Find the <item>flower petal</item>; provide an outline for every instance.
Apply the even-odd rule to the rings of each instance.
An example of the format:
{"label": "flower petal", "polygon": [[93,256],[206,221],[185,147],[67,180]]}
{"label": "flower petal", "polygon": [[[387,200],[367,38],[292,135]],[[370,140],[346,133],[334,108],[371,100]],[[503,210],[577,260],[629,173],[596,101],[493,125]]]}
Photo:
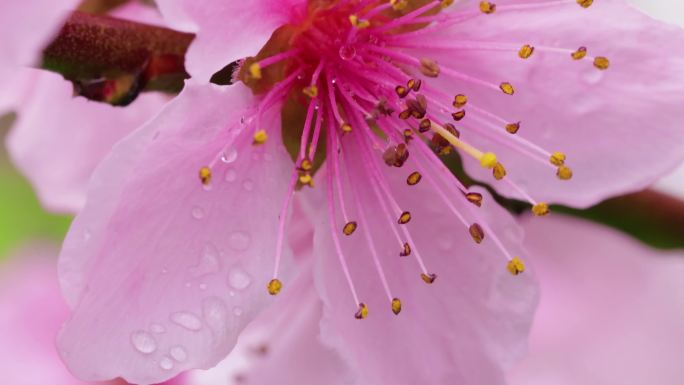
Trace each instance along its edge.
{"label": "flower petal", "polygon": [[15,164],[33,184],[42,203],[50,210],[61,212],[75,212],[83,207],[88,180],[96,166],[108,153],[115,143],[150,118],[161,109],[167,98],[159,94],[144,94],[128,108],[120,108],[79,98],[73,98],[71,85],[56,74],[35,70],[23,70],[29,73],[30,86],[25,87],[27,93],[7,142],[8,149]]}
{"label": "flower petal", "polygon": [[196,32],[197,36],[186,55],[186,69],[198,81],[206,82],[216,72],[233,61],[257,54],[276,28],[298,19],[305,10],[306,0],[252,0],[247,3],[221,0],[210,0],[199,2],[192,0],[158,0],[158,4],[163,15],[171,27],[191,32]]}
{"label": "flower petal", "polygon": [[681,306],[684,290],[681,278],[684,273],[684,255],[681,251],[665,252],[652,249],[623,234],[604,226],[559,215],[545,219],[528,219],[523,223],[527,234],[525,244],[533,257],[540,282],[544,292],[531,334],[529,355],[511,371],[509,378],[512,385],[571,384],[593,385],[626,383],[634,385],[680,385],[684,372],[680,358],[684,353],[684,331],[681,326],[684,310]]}
{"label": "flower petal", "polygon": [[[359,153],[351,151],[345,157],[353,189],[358,189],[357,200],[346,188],[345,195],[354,209],[354,215],[364,211],[366,222],[357,216],[358,228],[355,233],[340,240],[359,298],[369,309],[368,319],[355,319],[356,304],[340,267],[326,219],[321,218],[316,233],[314,253],[317,257],[316,284],[325,306],[321,325],[323,342],[337,348],[356,374],[358,383],[367,384],[391,383],[396,384],[503,384],[502,365],[508,365],[513,357],[523,350],[536,299],[536,288],[530,272],[514,277],[506,270],[506,258],[492,246],[491,232],[479,246],[474,243],[467,230],[445,207],[426,180],[415,186],[407,186],[406,179],[418,158],[414,155],[401,169],[388,167],[376,156],[372,161],[379,164],[390,183],[391,198],[396,199],[401,209],[410,210],[412,218],[408,227],[415,241],[412,254],[407,257],[400,257],[401,246],[392,235],[389,227],[396,226],[396,221],[387,221],[371,187],[376,181],[365,175],[368,165]],[[483,192],[485,199],[484,208],[478,209],[460,197],[453,197],[458,209],[469,218],[476,210],[483,222],[493,227],[504,241],[514,241],[521,236],[511,217]],[[382,287],[363,233],[364,227],[369,230],[392,294],[403,302],[401,313],[395,316]],[[420,251],[430,273],[439,276],[431,286],[421,281],[421,271],[416,262],[416,250]],[[521,251],[510,249],[516,256]]]}
{"label": "flower petal", "polygon": [[[451,92],[468,94],[473,104],[498,115],[508,122],[522,121],[518,135],[540,146],[549,152],[564,151],[568,158],[567,164],[575,171],[571,181],[559,181],[553,168],[543,155],[538,162],[511,147],[515,139],[504,130],[505,123],[497,123],[492,127],[471,119],[478,114],[471,109],[464,121],[463,138],[486,150],[495,152],[508,170],[508,177],[525,189],[535,198],[577,206],[588,206],[610,196],[643,189],[684,160],[680,145],[684,140],[680,116],[684,95],[680,91],[684,85],[684,33],[682,29],[656,21],[634,9],[621,0],[604,0],[585,9],[570,1],[566,4],[513,11],[505,10],[504,4],[492,15],[482,15],[453,27],[463,41],[506,44],[510,49],[461,50],[456,56],[433,50],[429,53],[444,65],[456,64],[459,71],[493,83],[510,82],[516,88],[513,96],[464,82],[444,83]],[[575,50],[582,46],[587,47],[589,57],[576,61],[571,59],[569,52],[548,52],[544,47]],[[483,170],[478,163],[468,159],[466,168],[480,179],[493,182],[490,170]],[[591,55],[608,57],[611,67],[602,72],[592,65]],[[525,44],[537,47],[528,60],[518,58],[518,49]],[[503,145],[474,134],[476,130],[487,131],[508,145]],[[521,196],[504,183],[498,182],[495,188],[509,196]]]}
{"label": "flower petal", "polygon": [[[68,235],[60,259],[60,271],[64,293],[75,310],[59,336],[59,350],[70,369],[82,379],[99,380],[120,376],[130,382],[147,384],[167,379],[184,370],[211,367],[220,361],[232,348],[240,331],[270,300],[265,287],[271,274],[281,199],[284,195],[292,164],[279,139],[279,117],[274,113],[265,114],[263,123],[274,128],[271,140],[259,147],[252,146],[252,133],[243,128],[242,117],[247,116],[254,103],[250,90],[240,84],[223,88],[191,84],[152,121],[116,145],[112,153],[94,173],[85,209],[77,216]],[[210,188],[202,187],[197,172],[218,157],[223,149],[225,156],[215,167]],[[285,248],[285,268],[291,253]]]}

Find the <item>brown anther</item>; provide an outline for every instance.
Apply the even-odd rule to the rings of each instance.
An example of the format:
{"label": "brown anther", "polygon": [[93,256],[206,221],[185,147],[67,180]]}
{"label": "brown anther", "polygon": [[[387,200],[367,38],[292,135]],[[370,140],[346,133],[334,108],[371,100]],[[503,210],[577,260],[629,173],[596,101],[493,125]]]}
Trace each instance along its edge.
{"label": "brown anther", "polygon": [[408,146],[404,143],[401,143],[396,146],[389,147],[383,154],[383,159],[388,166],[402,167],[404,163],[405,163],[409,156]]}
{"label": "brown anther", "polygon": [[420,70],[423,75],[434,78],[438,77],[440,73],[440,68],[436,61],[427,58],[423,58],[419,60],[421,65]]}
{"label": "brown anther", "polygon": [[519,131],[520,127],[520,122],[516,122],[514,123],[510,123],[506,125],[506,131],[511,134],[515,134]]}
{"label": "brown anther", "polygon": [[347,134],[351,132],[352,130],[352,126],[348,123],[344,122],[346,123],[342,123],[341,128],[341,130],[343,134]]}
{"label": "brown anther", "polygon": [[426,132],[430,130],[432,125],[430,119],[424,119],[420,122],[419,127],[419,132],[422,133]]}
{"label": "brown anther", "polygon": [[380,97],[379,101],[378,102],[374,107],[374,112],[376,116],[384,115],[385,116],[391,116],[394,111],[390,104],[385,97]]}
{"label": "brown anther", "polygon": [[485,236],[485,234],[482,228],[479,224],[475,223],[469,227],[469,232],[473,240],[478,244],[480,244],[483,240]]}
{"label": "brown anther", "polygon": [[402,257],[405,257],[410,255],[412,250],[409,244],[408,243],[404,243],[402,250],[399,255]]}
{"label": "brown anther", "polygon": [[398,117],[403,120],[406,120],[410,118],[412,114],[412,112],[410,109],[406,109],[399,113]]}
{"label": "brown anther", "polygon": [[413,131],[410,129],[405,129],[403,133],[406,144],[407,143],[411,140],[413,139]]}
{"label": "brown anther", "polygon": [[392,311],[395,315],[397,315],[401,312],[402,308],[402,304],[399,298],[393,298],[391,303],[391,307]]}
{"label": "brown anther", "polygon": [[400,215],[400,216],[398,220],[398,224],[404,224],[408,223],[411,219],[411,215],[410,212],[406,211]]}
{"label": "brown anther", "polygon": [[548,205],[544,202],[539,202],[532,207],[532,211],[535,216],[544,216],[549,214],[550,212]]}
{"label": "brown anther", "polygon": [[430,284],[434,283],[437,277],[437,275],[433,273],[429,274],[421,273],[421,278],[425,283]]}
{"label": "brown anther", "polygon": [[523,59],[527,59],[532,56],[533,53],[535,48],[529,44],[525,44],[525,45],[521,47],[518,53],[519,57]]}
{"label": "brown anther", "polygon": [[413,186],[417,184],[421,181],[422,177],[422,175],[417,171],[413,172],[407,177],[407,183],[409,186]]}
{"label": "brown anther", "polygon": [[211,169],[208,167],[201,167],[199,171],[199,176],[200,180],[203,185],[207,186],[211,183],[212,175]]}
{"label": "brown anther", "polygon": [[452,148],[450,143],[443,136],[436,132],[431,139],[431,144],[435,152],[441,155],[445,155],[450,153]]}
{"label": "brown anther", "polygon": [[357,319],[363,319],[367,318],[368,314],[368,309],[367,305],[363,303],[359,303],[357,312],[355,313],[354,317]]}
{"label": "brown anther", "polygon": [[418,92],[420,89],[422,84],[422,80],[418,79],[409,79],[407,83],[407,87],[415,92]]}
{"label": "brown anther", "polygon": [[461,108],[467,104],[468,100],[467,96],[462,94],[459,94],[454,97],[453,107],[461,109],[459,108]]}
{"label": "brown anther", "polygon": [[571,54],[572,59],[575,60],[580,60],[587,56],[587,48],[583,46],[581,47],[580,47],[575,51]]}
{"label": "brown anther", "polygon": [[407,99],[406,102],[407,110],[409,110],[411,115],[412,116],[417,119],[423,119],[427,112],[427,100],[424,96],[419,94],[420,95],[416,95],[415,99]]}
{"label": "brown anther", "polygon": [[395,91],[397,95],[401,98],[405,98],[409,93],[409,89],[403,86],[399,85],[395,87]]}
{"label": "brown anther", "polygon": [[500,88],[505,94],[509,95],[513,95],[515,92],[514,88],[511,84],[507,82],[504,82],[500,84]]}
{"label": "brown anther", "polygon": [[483,198],[482,194],[473,192],[472,192],[465,194],[467,200],[471,203],[478,207],[481,207]]}
{"label": "brown anther", "polygon": [[355,231],[357,228],[357,222],[353,221],[349,221],[351,222],[346,223],[343,228],[343,234],[347,236],[352,235]]}
{"label": "brown anther", "polygon": [[572,178],[573,174],[572,170],[568,167],[564,165],[558,167],[557,171],[557,175],[559,179],[564,180],[569,180]]}
{"label": "brown anther", "polygon": [[464,110],[460,110],[451,114],[454,121],[458,121],[462,120],[465,116],[466,115],[466,111]]}
{"label": "brown anther", "polygon": [[504,166],[501,163],[497,162],[493,168],[493,175],[496,180],[502,180],[506,175],[506,170]]}
{"label": "brown anther", "polygon": [[269,294],[271,295],[275,295],[279,294],[282,288],[282,284],[280,280],[274,278],[268,283],[267,288]]}
{"label": "brown anther", "polygon": [[460,132],[456,129],[454,125],[449,123],[445,123],[443,127],[450,133],[456,137],[456,138],[460,138]]}
{"label": "brown anther", "polygon": [[576,0],[577,4],[584,8],[588,8],[589,7],[593,4],[593,0]]}
{"label": "brown anther", "polygon": [[487,14],[491,14],[495,12],[496,8],[496,4],[492,3],[488,1],[481,1],[479,5],[479,8],[481,12]]}
{"label": "brown anther", "polygon": [[608,58],[604,57],[596,57],[593,63],[594,67],[595,67],[600,70],[607,70],[609,67],[610,63]]}

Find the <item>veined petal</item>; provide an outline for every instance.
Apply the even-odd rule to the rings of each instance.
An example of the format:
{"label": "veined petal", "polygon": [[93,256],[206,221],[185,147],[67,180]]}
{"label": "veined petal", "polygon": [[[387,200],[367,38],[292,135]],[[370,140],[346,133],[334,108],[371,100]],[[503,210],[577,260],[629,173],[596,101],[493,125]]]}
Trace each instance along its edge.
{"label": "veined petal", "polygon": [[121,108],[72,97],[72,86],[59,75],[37,70],[26,70],[28,80],[25,85],[26,96],[7,140],[8,149],[15,164],[33,184],[42,203],[50,210],[61,212],[75,212],[82,208],[85,202],[86,186],[95,167],[108,153],[114,144],[157,113],[168,99],[161,94],[145,94],[129,107]]}
{"label": "veined petal", "polygon": [[[330,232],[322,230],[316,233],[314,253],[317,258],[315,281],[325,307],[321,325],[323,342],[337,349],[358,376],[357,383],[428,384],[503,384],[502,365],[510,364],[513,358],[523,351],[536,299],[536,287],[531,272],[515,277],[506,270],[506,258],[492,247],[491,233],[480,246],[474,243],[465,227],[446,208],[427,181],[411,187],[406,184],[406,168],[415,167],[411,160],[402,168],[389,168],[377,159],[371,160],[383,167],[393,195],[400,207],[410,210],[412,218],[408,226],[415,242],[410,256],[400,257],[401,246],[393,237],[389,228],[397,223],[386,221],[371,185],[376,183],[363,175],[370,165],[361,159],[360,153],[351,149],[344,166],[349,168],[350,185],[358,191],[358,210],[364,211],[367,221],[359,221],[357,232],[340,240],[342,251],[348,260],[350,274],[361,302],[368,306],[367,319],[355,319],[356,306],[338,260]],[[484,224],[488,223],[504,242],[519,239],[520,234],[511,217],[495,204],[486,193],[484,193],[485,207],[478,209]],[[368,244],[362,233],[367,229],[372,233],[372,240],[392,295],[401,300],[401,312],[395,316],[378,277]],[[418,251],[431,273],[437,274],[437,279],[430,286],[421,280],[421,271],[416,261]],[[469,204],[461,197],[453,197],[454,204],[467,216],[471,214]],[[316,229],[327,229],[327,219],[322,217]],[[509,249],[516,256],[522,250]],[[346,195],[352,201],[351,194],[347,188]]]}
{"label": "veined petal", "polygon": [[198,81],[207,82],[214,73],[235,60],[256,54],[255,50],[264,45],[276,28],[302,17],[306,4],[305,0],[255,0],[244,2],[213,0],[198,2],[194,0],[161,0],[157,2],[167,22],[173,27],[198,34],[186,55],[186,69]]}
{"label": "veined petal", "polygon": [[[264,115],[263,122],[275,128],[271,140],[260,146],[252,146],[252,133],[244,127],[241,119],[254,107],[251,92],[242,85],[221,88],[190,83],[183,91],[158,117],[116,145],[112,153],[96,171],[91,182],[87,204],[72,225],[60,257],[60,275],[64,292],[74,311],[60,334],[58,342],[60,353],[71,370],[82,379],[99,380],[120,376],[130,382],[145,384],[159,382],[190,368],[208,368],[219,362],[234,346],[238,333],[271,300],[262,284],[270,278],[280,202],[275,197],[284,197],[291,162],[277,135],[279,122],[275,113]],[[199,170],[219,157],[209,185],[203,187],[198,176]],[[285,257],[289,259],[289,249],[285,247]]]}
{"label": "veined petal", "polygon": [[522,223],[527,233],[525,243],[533,258],[541,285],[544,290],[531,334],[529,355],[510,372],[509,379],[511,385],[574,384],[592,385],[626,383],[633,385],[678,385],[684,373],[680,358],[684,352],[684,332],[681,326],[684,310],[681,306],[684,290],[681,278],[684,273],[684,255],[681,251],[667,252],[652,249],[615,230],[586,221],[560,216],[556,216],[541,221],[529,218]]}
{"label": "veined petal", "polygon": [[[508,171],[507,177],[539,199],[577,206],[588,206],[609,196],[643,189],[684,160],[680,144],[684,139],[680,120],[683,95],[680,91],[684,85],[684,50],[681,44],[662,45],[666,42],[683,41],[684,35],[682,29],[655,20],[639,12],[621,0],[603,0],[586,9],[569,0],[565,5],[529,7],[521,10],[510,10],[517,2],[503,3],[491,15],[481,15],[452,27],[467,48],[458,50],[459,44],[451,42],[457,54],[432,49],[430,55],[440,63],[457,66],[458,71],[494,83],[509,82],[516,88],[513,96],[465,82],[440,83],[454,92],[468,94],[473,104],[501,117],[507,122],[521,122],[519,136],[550,152],[561,151],[567,155],[567,163],[575,173],[570,181],[557,181],[554,168],[543,159],[535,161],[518,149],[513,149],[515,141],[512,137],[504,137],[505,145],[484,138],[473,131],[489,131],[490,135],[508,135],[504,129],[505,123],[496,123],[493,128],[473,118],[479,114],[466,106],[469,114],[463,121],[463,138],[486,150],[495,152]],[[467,160],[468,170],[481,179],[491,181],[491,176],[475,162]],[[607,57],[611,63],[604,72],[592,66],[592,57]],[[536,49],[526,61],[519,57],[518,50],[527,44]],[[521,196],[503,182],[494,186],[507,196]],[[572,60],[571,52],[586,46],[588,56],[581,60]]]}

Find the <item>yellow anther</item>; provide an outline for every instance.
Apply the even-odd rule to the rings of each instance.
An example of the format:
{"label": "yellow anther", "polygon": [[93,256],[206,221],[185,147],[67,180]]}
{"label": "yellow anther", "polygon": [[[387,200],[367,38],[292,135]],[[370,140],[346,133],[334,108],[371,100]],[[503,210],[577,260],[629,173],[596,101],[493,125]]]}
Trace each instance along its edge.
{"label": "yellow anther", "polygon": [[368,314],[368,308],[366,304],[362,303],[360,303],[357,311],[354,316],[355,316],[356,319],[363,319],[367,318]]}
{"label": "yellow anther", "polygon": [[318,89],[316,85],[311,85],[307,87],[305,87],[302,91],[303,93],[311,98],[316,98],[318,95]]}
{"label": "yellow anther", "polygon": [[454,0],[440,0],[440,4],[441,8],[446,8],[450,6],[454,3]]}
{"label": "yellow anther", "polygon": [[401,312],[402,308],[402,304],[400,300],[401,299],[395,298],[393,300],[392,298],[391,306],[392,312],[396,315],[397,315]]}
{"label": "yellow anther", "polygon": [[501,180],[505,177],[507,173],[505,168],[502,164],[497,162],[493,169],[493,175],[496,180]]}
{"label": "yellow anther", "polygon": [[410,212],[406,211],[402,213],[399,218],[398,221],[399,224],[404,224],[408,223],[411,219],[411,215]]}
{"label": "yellow anther", "polygon": [[480,244],[484,239],[485,235],[484,231],[480,225],[476,223],[475,223],[470,226],[469,227],[469,232],[473,240],[478,244]]}
{"label": "yellow anther", "polygon": [[437,62],[431,59],[423,58],[419,60],[421,65],[420,69],[421,73],[426,76],[435,78],[439,76],[440,72],[440,68]]}
{"label": "yellow anther", "polygon": [[341,132],[342,130],[343,134],[347,134],[351,132],[352,130],[352,126],[348,123],[344,122],[346,123],[342,123],[341,128]]}
{"label": "yellow anther", "polygon": [[412,138],[413,140],[413,131],[410,129],[404,129],[403,136],[404,134],[405,141],[408,143]]}
{"label": "yellow anther", "polygon": [[355,28],[362,29],[366,28],[370,26],[370,21],[364,19],[360,19],[357,15],[353,14],[349,16],[349,20],[350,22]]}
{"label": "yellow anther", "polygon": [[436,274],[429,274],[421,273],[421,278],[425,283],[429,284],[433,284],[437,277]]}
{"label": "yellow anther", "polygon": [[412,250],[409,244],[404,242],[402,250],[399,255],[402,257],[405,257],[410,255]]}
{"label": "yellow anther", "polygon": [[528,44],[525,44],[525,45],[521,47],[518,53],[519,57],[523,59],[527,59],[532,56],[532,55],[534,51],[534,47]]}
{"label": "yellow anther", "polygon": [[515,92],[514,88],[511,84],[507,82],[504,82],[500,84],[500,88],[505,94],[509,95],[513,95]]}
{"label": "yellow anther", "polygon": [[253,63],[249,66],[249,72],[252,78],[257,79],[261,79],[262,77],[262,73],[260,64],[257,62]]}
{"label": "yellow anther", "polygon": [[311,171],[313,167],[313,164],[311,160],[307,158],[306,158],[302,160],[300,164],[300,169],[304,171]]}
{"label": "yellow anther", "polygon": [[506,131],[511,134],[515,134],[519,131],[520,127],[520,122],[516,122],[514,123],[510,123],[506,125]]}
{"label": "yellow anther", "polygon": [[539,202],[532,207],[532,211],[534,215],[539,216],[544,216],[550,213],[549,207],[547,206],[549,205],[544,202]]}
{"label": "yellow anther", "polygon": [[571,54],[572,59],[576,60],[580,60],[587,56],[587,48],[583,46],[581,47],[580,47],[575,51]]}
{"label": "yellow anther", "polygon": [[573,174],[572,170],[568,167],[564,165],[558,167],[557,171],[557,175],[559,179],[564,180],[568,180],[572,178]]}
{"label": "yellow anther", "polygon": [[491,152],[488,152],[481,155],[480,159],[480,163],[483,168],[487,168],[490,169],[494,167],[497,163],[497,158],[495,154]]}
{"label": "yellow anther", "polygon": [[310,173],[302,173],[299,177],[299,182],[303,185],[308,185],[312,186],[313,179]]}
{"label": "yellow anther", "polygon": [[584,8],[587,8],[593,4],[593,0],[576,0],[577,4]]}
{"label": "yellow anther", "polygon": [[202,167],[199,171],[199,177],[203,185],[209,185],[211,182],[212,176],[212,172],[210,168],[208,167]]}
{"label": "yellow anther", "polygon": [[406,0],[390,0],[390,3],[393,9],[393,10],[398,11],[404,10],[408,5],[408,1]]}
{"label": "yellow anther", "polygon": [[601,70],[605,70],[609,68],[610,64],[609,59],[605,57],[596,57],[594,60],[593,64],[597,69]]}
{"label": "yellow anther", "polygon": [[560,152],[556,152],[552,153],[549,159],[551,164],[555,165],[556,166],[560,166],[564,165],[566,159],[566,155],[564,153]]}
{"label": "yellow anther", "polygon": [[269,294],[271,295],[275,295],[279,294],[282,288],[282,282],[279,280],[274,278],[268,283],[267,288]]}
{"label": "yellow anther", "polygon": [[471,192],[472,193],[468,193],[465,195],[467,200],[478,207],[481,207],[482,203],[483,196],[479,193],[475,193]]}
{"label": "yellow anther", "polygon": [[348,236],[354,233],[357,228],[357,222],[353,221],[349,221],[351,222],[346,223],[344,227],[343,228],[343,233]]}
{"label": "yellow anther", "polygon": [[452,116],[453,120],[458,122],[464,118],[466,114],[466,111],[464,110],[459,110],[459,111],[452,113]]}
{"label": "yellow anther", "polygon": [[422,175],[418,172],[417,171],[412,173],[407,177],[407,183],[409,186],[413,186],[417,184],[421,181],[422,177]]}
{"label": "yellow anther", "polygon": [[492,3],[488,1],[481,1],[479,5],[480,11],[486,14],[491,14],[495,12],[496,8],[496,4]]}
{"label": "yellow anther", "polygon": [[524,263],[518,257],[514,257],[513,259],[508,262],[507,267],[508,271],[513,275],[518,275],[524,272],[525,268]]}
{"label": "yellow anther", "polygon": [[453,106],[456,108],[461,108],[467,104],[468,100],[467,96],[462,94],[459,94],[454,97],[454,99]]}
{"label": "yellow anther", "polygon": [[261,145],[265,143],[268,139],[268,135],[265,130],[261,129],[256,132],[253,137],[253,144],[256,145]]}

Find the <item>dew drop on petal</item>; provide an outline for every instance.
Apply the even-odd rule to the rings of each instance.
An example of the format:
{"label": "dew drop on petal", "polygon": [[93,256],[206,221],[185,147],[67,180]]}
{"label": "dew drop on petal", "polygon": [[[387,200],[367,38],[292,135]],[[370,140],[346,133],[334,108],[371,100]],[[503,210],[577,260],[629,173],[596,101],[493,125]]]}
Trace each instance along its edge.
{"label": "dew drop on petal", "polygon": [[203,248],[200,254],[199,259],[197,265],[190,268],[190,273],[193,277],[197,277],[209,274],[214,273],[220,270],[219,252],[215,245],[211,243],[207,243]]}
{"label": "dew drop on petal", "polygon": [[590,85],[594,85],[600,82],[603,78],[605,71],[599,71],[592,68],[591,70],[587,70],[583,77],[585,82]]}
{"label": "dew drop on petal", "polygon": [[227,149],[223,151],[220,158],[222,162],[228,164],[232,163],[237,159],[238,155],[238,153],[236,149],[231,147],[231,148]]}
{"label": "dew drop on petal", "polygon": [[173,359],[179,362],[184,362],[187,358],[187,353],[185,349],[181,346],[175,346],[170,349],[170,354]]}
{"label": "dew drop on petal", "polygon": [[207,284],[201,283],[203,284],[201,284],[198,286],[200,290],[206,290],[207,288]]}
{"label": "dew drop on petal", "polygon": [[235,267],[228,273],[228,282],[230,286],[234,289],[239,290],[243,290],[247,288],[251,284],[252,280],[251,276],[243,269],[239,267]]}
{"label": "dew drop on petal", "polygon": [[164,356],[160,361],[159,365],[162,369],[166,370],[170,370],[172,369],[174,365],[172,360],[168,357]]}
{"label": "dew drop on petal", "polygon": [[224,179],[228,182],[234,182],[237,178],[237,173],[235,169],[231,168],[230,168],[226,170]]}
{"label": "dew drop on petal", "polygon": [[356,49],[353,45],[345,44],[340,47],[339,52],[339,56],[344,60],[351,60],[355,58],[356,54]]}
{"label": "dew drop on petal", "polygon": [[173,322],[180,326],[192,331],[196,331],[202,329],[202,322],[197,316],[192,313],[188,312],[177,312],[172,314],[170,318],[172,322]]}
{"label": "dew drop on petal", "polygon": [[251,238],[249,234],[245,232],[241,231],[236,231],[231,233],[229,239],[229,244],[232,249],[236,251],[244,251],[248,249],[251,243]]}
{"label": "dew drop on petal", "polygon": [[254,183],[251,179],[247,179],[243,181],[243,187],[246,191],[250,192],[253,191],[254,187]]}
{"label": "dew drop on petal", "polygon": [[150,329],[153,333],[157,334],[161,334],[165,332],[167,330],[160,324],[155,323],[150,325]]}
{"label": "dew drop on petal", "polygon": [[131,334],[131,341],[136,350],[144,354],[150,354],[157,350],[157,344],[154,338],[148,333],[144,331],[136,331]]}
{"label": "dew drop on petal", "polygon": [[236,316],[241,316],[243,313],[243,309],[241,307],[237,307],[237,306],[233,308],[233,314]]}
{"label": "dew drop on petal", "polygon": [[192,214],[193,218],[200,220],[204,218],[205,214],[204,209],[198,206],[194,206],[192,210]]}
{"label": "dew drop on petal", "polygon": [[209,328],[216,334],[220,335],[226,333],[227,327],[228,309],[224,301],[217,297],[210,297],[203,300],[202,305],[202,310],[204,319]]}

